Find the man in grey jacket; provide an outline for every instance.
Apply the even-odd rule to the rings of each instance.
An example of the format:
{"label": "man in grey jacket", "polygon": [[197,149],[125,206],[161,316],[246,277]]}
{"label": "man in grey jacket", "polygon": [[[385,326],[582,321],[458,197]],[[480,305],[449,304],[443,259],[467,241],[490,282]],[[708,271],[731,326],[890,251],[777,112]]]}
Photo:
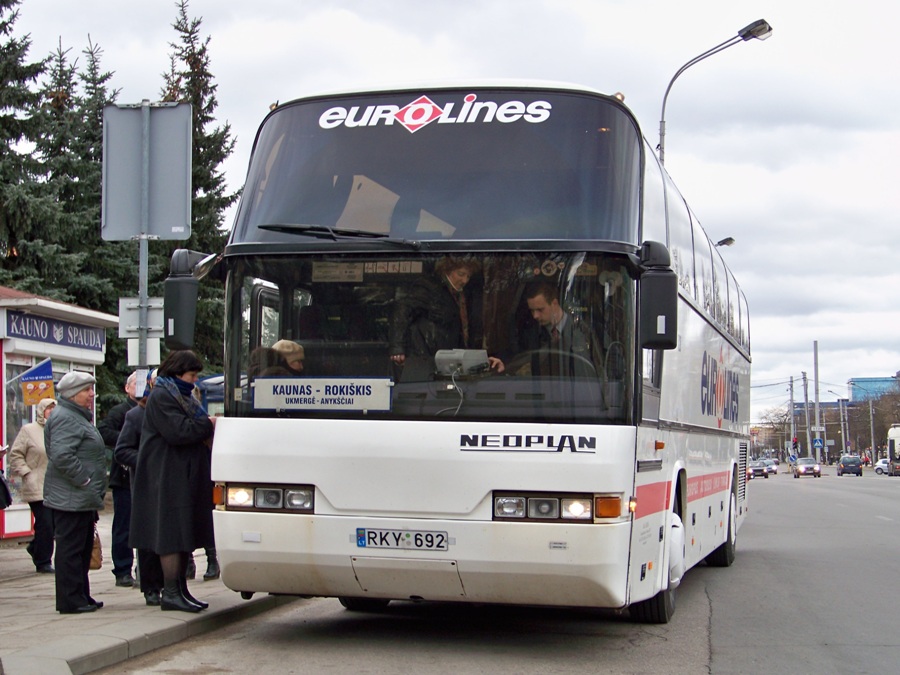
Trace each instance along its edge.
{"label": "man in grey jacket", "polygon": [[91,598],[88,576],[97,511],[103,508],[103,499],[106,489],[106,451],[103,438],[92,422],[95,378],[88,373],[72,371],[61,378],[56,388],[59,398],[57,407],[45,424],[45,443],[48,459],[44,488],[44,506],[51,512],[56,542],[55,564],[56,572],[56,608],[61,614],[95,612],[104,604]]}

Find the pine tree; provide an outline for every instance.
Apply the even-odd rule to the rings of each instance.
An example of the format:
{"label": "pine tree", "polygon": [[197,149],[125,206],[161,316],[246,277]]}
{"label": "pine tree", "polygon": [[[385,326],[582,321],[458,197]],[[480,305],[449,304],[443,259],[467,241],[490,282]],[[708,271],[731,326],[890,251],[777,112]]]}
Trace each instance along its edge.
{"label": "pine tree", "polygon": [[[87,47],[83,51],[85,63],[79,74],[80,92],[77,98],[77,106],[82,124],[72,143],[72,149],[80,159],[77,169],[78,181],[81,187],[77,199],[72,205],[72,211],[79,219],[74,226],[81,230],[93,253],[81,270],[85,278],[95,278],[99,280],[94,289],[80,288],[80,298],[91,307],[113,314],[118,314],[118,298],[137,296],[138,245],[134,241],[102,241],[101,232],[103,131],[103,111],[107,105],[115,103],[119,92],[109,87],[114,73],[101,69],[102,49],[89,38]],[[98,386],[98,409],[104,410],[121,401],[123,383],[131,369],[127,362],[127,342],[118,338],[118,333],[108,332],[106,360],[97,370]],[[151,278],[162,276],[164,268],[158,256],[150,260]]]}
{"label": "pine tree", "polygon": [[[229,123],[216,126],[214,114],[218,104],[216,97],[217,86],[210,71],[209,36],[202,38],[200,32],[202,19],[188,18],[188,0],[179,0],[177,20],[172,24],[177,34],[177,41],[169,44],[172,49],[169,71],[163,74],[164,84],[161,94],[164,101],[190,103],[192,107],[192,234],[185,247],[202,252],[217,253],[223,250],[228,236],[223,228],[225,211],[237,200],[239,193],[228,193],[221,165],[233,152],[235,143]],[[222,331],[224,319],[223,287],[220,282],[207,278],[201,285],[197,317],[196,351],[205,359],[210,369],[217,370],[222,368]]]}
{"label": "pine tree", "polygon": [[[95,310],[117,315],[119,296],[136,294],[137,280],[135,276],[137,247],[133,242],[103,242],[100,234],[102,177],[103,107],[114,100],[118,93],[107,88],[113,73],[101,71],[100,62],[102,50],[89,39],[88,47],[83,51],[86,61],[84,72],[78,73],[77,61],[70,61],[69,50],[60,45],[49,58],[45,80],[41,88],[42,104],[37,117],[40,129],[33,152],[41,160],[46,176],[39,187],[56,205],[54,220],[44,223],[41,236],[20,245],[22,258],[44,283],[43,293]],[[117,402],[128,370],[125,355],[125,343],[117,339],[116,331],[108,331],[106,362],[97,368],[99,407]]]}
{"label": "pine tree", "polygon": [[27,148],[38,138],[40,122],[37,113],[41,95],[35,90],[35,83],[44,71],[46,61],[27,63],[27,56],[31,43],[29,37],[15,37],[12,31],[18,16],[19,0],[0,0],[0,284],[31,290],[39,290],[40,280],[30,265],[20,254],[24,243],[40,234],[43,224],[55,218],[55,204],[40,184],[44,168]]}

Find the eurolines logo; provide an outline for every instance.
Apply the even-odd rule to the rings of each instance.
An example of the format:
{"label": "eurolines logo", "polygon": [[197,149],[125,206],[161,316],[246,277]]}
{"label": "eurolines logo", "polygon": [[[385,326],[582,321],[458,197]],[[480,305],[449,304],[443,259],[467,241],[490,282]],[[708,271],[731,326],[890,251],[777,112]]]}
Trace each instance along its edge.
{"label": "eurolines logo", "polygon": [[724,420],[730,422],[738,421],[739,395],[739,374],[724,367],[724,359],[721,353],[719,359],[704,351],[701,367],[701,386],[700,397],[701,411],[703,415],[716,417],[720,429]]}
{"label": "eurolines logo", "polygon": [[465,96],[457,111],[455,102],[447,102],[443,108],[424,95],[404,106],[388,105],[353,106],[348,108],[340,106],[332,107],[321,114],[318,125],[324,129],[332,129],[343,126],[349,128],[399,124],[413,134],[433,122],[444,124],[500,123],[506,124],[522,121],[535,124],[544,122],[549,118],[552,107],[548,101],[539,100],[528,103],[516,100],[499,103],[492,101],[477,101],[477,94],[471,93]]}

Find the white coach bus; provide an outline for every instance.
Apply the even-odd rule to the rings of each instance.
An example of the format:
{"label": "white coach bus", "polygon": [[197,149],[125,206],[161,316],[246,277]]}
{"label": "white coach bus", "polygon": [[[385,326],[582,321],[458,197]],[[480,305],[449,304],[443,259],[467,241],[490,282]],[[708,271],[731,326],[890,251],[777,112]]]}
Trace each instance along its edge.
{"label": "white coach bus", "polygon": [[[211,468],[217,491],[215,530],[224,583],[235,591],[337,597],[350,610],[376,611],[394,600],[627,608],[637,621],[667,622],[674,612],[675,590],[684,572],[700,562],[728,567],[746,510],[750,359],[748,307],[739,285],[650,148],[631,112],[617,98],[569,85],[410,88],[310,97],[277,106],[264,120],[256,138],[243,195],[227,248],[215,261],[226,282],[224,418],[217,425]],[[192,344],[192,296],[205,265],[194,252],[176,252],[166,290],[167,342],[175,348]],[[292,371],[280,354],[295,356]]]}

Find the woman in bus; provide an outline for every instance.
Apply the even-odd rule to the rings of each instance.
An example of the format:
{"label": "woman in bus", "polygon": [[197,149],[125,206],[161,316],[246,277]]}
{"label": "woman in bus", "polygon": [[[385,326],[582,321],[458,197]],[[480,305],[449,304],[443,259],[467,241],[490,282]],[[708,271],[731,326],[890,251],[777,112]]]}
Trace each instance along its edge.
{"label": "woman in bus", "polygon": [[[390,328],[390,359],[398,366],[404,366],[409,356],[432,365],[435,352],[442,349],[480,349],[482,340],[482,322],[479,299],[465,289],[474,275],[480,271],[480,266],[476,260],[447,256],[436,262],[434,277],[420,277],[397,300]],[[498,358],[490,357],[489,361],[492,371],[503,373],[504,363]]]}
{"label": "woman in bus", "polygon": [[199,548],[215,547],[212,519],[212,484],[210,474],[210,447],[216,419],[209,416],[191,394],[203,365],[193,351],[172,351],[159,367],[156,383],[147,400],[133,485],[133,505],[131,525],[131,544],[134,548],[151,550],[160,557],[164,583],[160,598],[160,609],[197,612],[209,606],[191,595],[187,587],[186,574],[191,552]]}

